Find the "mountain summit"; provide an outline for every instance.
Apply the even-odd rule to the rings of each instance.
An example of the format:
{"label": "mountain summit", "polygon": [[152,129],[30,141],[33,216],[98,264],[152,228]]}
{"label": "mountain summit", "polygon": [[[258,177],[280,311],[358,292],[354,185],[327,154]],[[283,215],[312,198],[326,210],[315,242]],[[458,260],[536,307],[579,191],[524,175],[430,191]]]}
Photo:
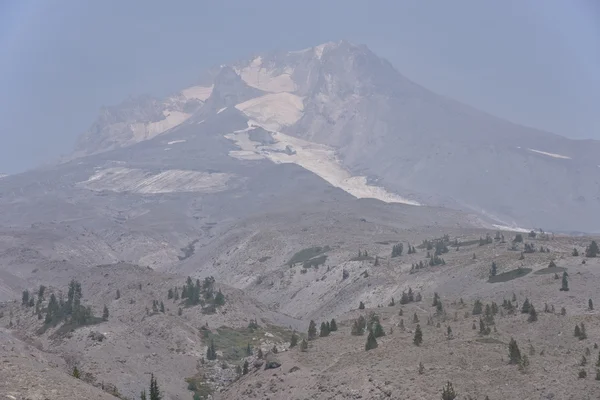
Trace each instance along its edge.
{"label": "mountain summit", "polygon": [[[598,182],[598,158],[600,143],[596,141],[577,141],[502,120],[450,99],[435,94],[404,77],[388,62],[374,54],[365,46],[341,41],[325,43],[305,50],[261,54],[217,69],[211,76],[212,82],[203,86],[193,86],[162,100],[145,97],[127,100],[119,106],[104,108],[100,117],[78,143],[76,155],[89,155],[131,145],[170,132],[196,114],[200,120],[229,108],[239,111],[255,126],[276,134],[279,143],[301,140],[305,148],[310,144],[324,146],[349,176],[361,176],[370,183],[376,182],[387,191],[410,199],[410,203],[452,207],[476,212],[494,219],[501,225],[536,227],[563,230],[598,231],[600,226],[587,216],[600,212],[600,186]],[[290,157],[272,161],[279,162],[307,163]],[[323,177],[327,173],[302,165]]]}

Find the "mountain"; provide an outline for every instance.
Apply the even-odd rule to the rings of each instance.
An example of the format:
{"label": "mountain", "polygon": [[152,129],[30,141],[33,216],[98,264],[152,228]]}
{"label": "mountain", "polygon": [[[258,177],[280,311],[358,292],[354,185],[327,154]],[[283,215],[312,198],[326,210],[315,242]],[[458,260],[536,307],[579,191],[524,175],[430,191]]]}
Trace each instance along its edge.
{"label": "mountain", "polygon": [[[90,131],[83,136],[78,145],[78,154],[91,154],[149,139],[181,124],[193,115],[204,115],[233,106],[251,120],[250,125],[262,127],[273,138],[270,144],[245,143],[240,150],[262,153],[277,163],[295,162],[337,186],[357,195],[371,188],[354,188],[362,183],[375,182],[390,194],[411,203],[450,207],[479,213],[495,220],[501,225],[539,227],[562,231],[598,231],[600,227],[590,216],[600,211],[600,188],[598,178],[598,154],[600,143],[592,140],[573,140],[499,119],[453,100],[437,95],[405,78],[388,62],[372,53],[368,48],[341,41],[298,51],[262,54],[212,72],[213,80],[205,86],[193,86],[163,100],[148,99],[130,100],[118,107],[105,109]],[[269,149],[282,150],[287,146],[313,149],[305,157],[297,151],[296,155],[273,154]],[[306,159],[327,159],[328,169],[336,168],[336,172],[322,171]]]}

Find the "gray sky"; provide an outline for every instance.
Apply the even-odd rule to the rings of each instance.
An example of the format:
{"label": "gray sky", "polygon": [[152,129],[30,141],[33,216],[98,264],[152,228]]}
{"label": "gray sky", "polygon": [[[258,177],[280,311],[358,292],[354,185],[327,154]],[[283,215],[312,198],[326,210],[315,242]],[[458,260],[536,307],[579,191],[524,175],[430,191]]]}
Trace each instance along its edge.
{"label": "gray sky", "polygon": [[90,126],[101,106],[118,103],[129,95],[145,94],[163,95],[191,84],[204,68],[239,59],[260,51],[300,49],[332,40],[346,39],[352,42],[366,44],[375,52],[391,61],[401,73],[428,88],[508,119],[575,138],[600,138],[600,2],[593,0],[520,0],[486,1],[477,0],[423,1],[305,0],[301,1],[267,0],[237,1],[165,0],[0,0],[0,172],[13,173],[50,161],[70,152],[76,137]]}

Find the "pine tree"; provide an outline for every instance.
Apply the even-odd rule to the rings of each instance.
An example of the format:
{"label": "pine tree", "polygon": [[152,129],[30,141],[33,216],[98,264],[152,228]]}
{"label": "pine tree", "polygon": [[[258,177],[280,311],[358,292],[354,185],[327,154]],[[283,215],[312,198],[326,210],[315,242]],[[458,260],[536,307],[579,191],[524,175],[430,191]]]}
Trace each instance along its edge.
{"label": "pine tree", "polygon": [[[298,337],[296,333],[294,332],[293,331],[290,341],[290,348],[292,348],[296,346],[298,342]],[[250,346],[249,343],[248,346]]]}
{"label": "pine tree", "polygon": [[336,319],[332,319],[330,323],[330,331],[333,332],[338,330],[337,324],[335,320]]}
{"label": "pine tree", "polygon": [[583,322],[581,324],[579,339],[582,340],[587,339],[587,335],[585,326]]}
{"label": "pine tree", "polygon": [[140,394],[140,399],[143,400],[147,400],[146,390],[142,390]]}
{"label": "pine tree", "polygon": [[378,256],[375,257],[374,266],[379,266],[379,260]]}
{"label": "pine tree", "polygon": [[242,369],[242,374],[244,375],[248,374],[249,370],[249,365],[248,360],[245,360]]}
{"label": "pine tree", "polygon": [[28,290],[24,290],[22,293],[22,305],[24,306],[28,306],[29,302],[29,299],[30,295]]}
{"label": "pine tree", "polygon": [[404,304],[402,305],[409,303],[409,299],[407,293],[405,292],[403,292],[400,300],[400,304]]}
{"label": "pine tree", "polygon": [[439,296],[437,292],[434,292],[434,296],[432,305],[433,307],[437,306],[439,298]]}
{"label": "pine tree", "polygon": [[116,298],[117,300],[120,299],[121,296],[120,291],[118,288],[116,291]]}
{"label": "pine tree", "polygon": [[365,306],[363,302],[361,300],[359,303],[359,308],[360,310],[365,309]]}
{"label": "pine tree", "polygon": [[448,381],[446,385],[444,387],[442,393],[442,400],[453,400],[457,398],[457,394],[454,389],[452,383]]}
{"label": "pine tree", "polygon": [[314,320],[311,320],[309,324],[308,333],[308,340],[313,340],[317,337],[317,333],[316,322],[315,324]]}
{"label": "pine tree", "polygon": [[375,338],[378,338],[386,335],[383,328],[379,321],[376,321],[374,325],[374,329],[372,331],[375,336]]}
{"label": "pine tree", "polygon": [[521,310],[521,313],[526,314],[528,314],[530,310],[530,303],[528,299],[527,297],[523,303]]}
{"label": "pine tree", "polygon": [[319,335],[320,337],[324,337],[329,336],[329,334],[330,332],[326,322],[322,322],[320,327],[320,331]]}
{"label": "pine tree", "polygon": [[259,346],[257,353],[257,358],[259,359],[263,359],[264,356],[261,348]]}
{"label": "pine tree", "polygon": [[150,392],[150,399],[148,400],[162,400],[162,395],[158,386],[157,381],[153,374],[151,375]]}
{"label": "pine tree", "polygon": [[74,369],[73,367],[72,376],[76,378],[76,379],[80,379],[80,373],[77,367],[75,365]]}
{"label": "pine tree", "polygon": [[579,256],[579,253],[577,249],[575,248],[573,248],[572,255],[572,256],[576,257]]}
{"label": "pine tree", "polygon": [[415,312],[413,316],[413,323],[419,323],[419,319],[417,313]]}
{"label": "pine tree", "polygon": [[413,342],[416,346],[420,346],[422,344],[423,338],[423,337],[420,325],[418,324],[417,324],[414,335]]}
{"label": "pine tree", "polygon": [[211,340],[211,342],[207,349],[206,356],[207,360],[216,360],[217,358],[217,354],[214,342],[214,340]]}
{"label": "pine tree", "polygon": [[173,289],[171,288],[169,288],[168,291],[168,299],[173,299],[174,295]]}
{"label": "pine tree", "polygon": [[528,321],[529,323],[537,321],[537,313],[532,303],[530,306]]}
{"label": "pine tree", "polygon": [[104,304],[102,319],[104,320],[102,321],[107,321],[109,317],[109,311],[107,306],[105,305]]}
{"label": "pine tree", "polygon": [[517,364],[520,362],[521,358],[521,354],[517,344],[513,337],[510,341],[509,344],[509,360],[510,364]]}
{"label": "pine tree", "polygon": [[221,291],[220,289],[219,289],[215,296],[214,303],[217,306],[221,306],[225,304],[225,297]]}
{"label": "pine tree", "polygon": [[567,270],[563,272],[562,281],[562,285],[560,291],[569,291],[568,276]]}
{"label": "pine tree", "polygon": [[368,351],[372,349],[374,349],[378,347],[378,344],[375,336],[373,331],[371,330],[370,329],[366,344],[365,345],[365,350]]}
{"label": "pine tree", "polygon": [[589,258],[592,258],[597,256],[600,252],[600,250],[596,241],[592,241],[590,245],[586,248],[586,252],[585,256]]}
{"label": "pine tree", "polygon": [[481,301],[477,299],[476,301],[475,299],[474,307],[472,313],[474,315],[479,315],[482,313],[483,309],[483,305]]}
{"label": "pine tree", "polygon": [[304,339],[303,339],[300,345],[300,349],[302,352],[306,352],[308,349],[308,342]]}
{"label": "pine tree", "polygon": [[497,273],[497,266],[495,262],[492,262],[490,273],[490,276],[495,277]]}

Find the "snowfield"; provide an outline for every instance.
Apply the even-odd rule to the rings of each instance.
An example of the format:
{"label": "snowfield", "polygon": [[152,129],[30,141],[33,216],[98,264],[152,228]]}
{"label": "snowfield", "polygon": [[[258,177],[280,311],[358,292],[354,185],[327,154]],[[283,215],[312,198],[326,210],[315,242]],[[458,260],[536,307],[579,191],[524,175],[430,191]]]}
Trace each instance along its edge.
{"label": "snowfield", "polygon": [[296,89],[296,85],[291,76],[293,69],[286,69],[283,74],[278,74],[274,71],[263,66],[262,57],[258,56],[250,64],[242,69],[237,69],[235,70],[245,83],[250,86],[264,91],[276,93],[281,92],[294,92]]}
{"label": "snowfield", "polygon": [[538,150],[532,149],[528,149],[529,151],[544,155],[555,158],[564,159],[571,159],[571,157],[557,154],[553,153],[546,152]]}
{"label": "snowfield", "polygon": [[133,136],[132,142],[134,143],[153,138],[154,137],[186,121],[191,115],[191,114],[175,111],[168,111],[166,110],[162,112],[166,119],[157,122],[147,123],[137,123],[130,125],[134,138]]}
{"label": "snowfield", "polygon": [[178,143],[183,143],[187,141],[184,139],[182,140],[176,140],[167,142],[167,145],[177,144]]}
{"label": "snowfield", "polygon": [[235,142],[241,151],[232,151],[228,154],[235,158],[247,160],[268,159],[276,163],[294,163],[316,174],[328,182],[333,186],[342,189],[357,198],[374,198],[389,203],[400,203],[418,206],[417,202],[404,198],[381,187],[367,185],[367,178],[363,176],[352,176],[346,169],[342,167],[333,150],[327,146],[306,141],[278,132],[270,132],[276,143],[271,145],[263,145],[250,139],[249,132],[256,126],[262,126],[255,121],[250,121],[248,128],[225,135],[225,137]]}
{"label": "snowfield", "polygon": [[208,87],[198,86],[193,86],[185,89],[180,93],[187,99],[196,99],[201,101],[205,101],[212,94],[213,86],[213,85]]}
{"label": "snowfield", "polygon": [[279,131],[283,127],[292,125],[298,121],[303,115],[304,106],[302,98],[291,93],[281,92],[258,97],[236,105],[235,107],[267,129],[274,131]]}
{"label": "snowfield", "polygon": [[145,194],[171,193],[178,192],[193,192],[212,193],[225,190],[228,182],[232,175],[224,173],[208,173],[199,171],[183,170],[169,170],[154,174],[144,170],[118,167],[100,169],[86,181],[77,184],[91,190],[98,191],[131,192]]}

